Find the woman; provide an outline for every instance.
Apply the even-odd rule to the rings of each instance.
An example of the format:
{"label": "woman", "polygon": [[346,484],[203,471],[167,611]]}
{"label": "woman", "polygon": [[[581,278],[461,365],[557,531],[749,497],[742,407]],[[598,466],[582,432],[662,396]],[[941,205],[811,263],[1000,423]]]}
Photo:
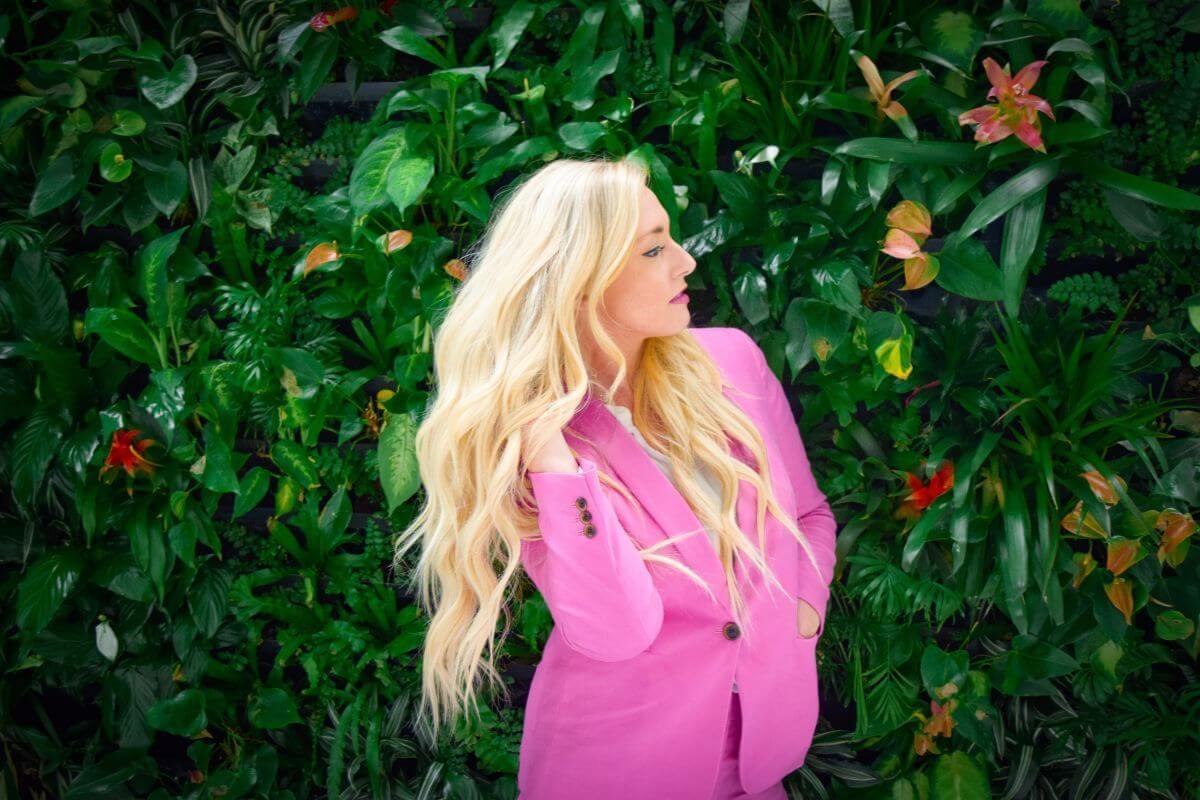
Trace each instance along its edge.
{"label": "woman", "polygon": [[503,200],[433,345],[438,391],[418,431],[415,444],[428,502],[400,540],[399,554],[421,539],[414,580],[431,616],[423,653],[422,710],[431,709],[433,729],[475,707],[478,675],[503,688],[493,663],[497,619],[507,609],[519,567],[542,592],[555,623],[527,697],[518,781],[523,800],[785,798],[782,778],[803,763],[818,714],[814,649],[822,627],[834,562],[835,520],[810,471],[803,443],[782,388],[753,340],[737,328],[691,328],[686,295],[679,297],[696,262],[669,236],[670,221],[641,168],[631,161],[559,160],[542,167]]}

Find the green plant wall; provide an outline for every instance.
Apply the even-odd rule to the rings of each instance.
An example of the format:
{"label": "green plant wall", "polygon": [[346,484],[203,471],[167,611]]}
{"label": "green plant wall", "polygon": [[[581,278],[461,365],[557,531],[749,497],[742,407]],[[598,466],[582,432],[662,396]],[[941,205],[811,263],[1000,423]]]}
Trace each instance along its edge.
{"label": "green plant wall", "polygon": [[656,0],[282,4],[262,0],[116,4],[15,2],[0,13],[0,408],[0,587],[4,600],[0,709],[4,797],[515,798],[523,698],[553,620],[528,582],[514,601],[515,631],[504,643],[510,694],[435,742],[414,721],[425,620],[390,565],[392,534],[411,520],[422,498],[412,439],[432,385],[430,342],[501,187],[552,158],[603,155],[646,163],[677,238],[700,263],[690,279],[696,325],[735,325],[755,335],[788,388],[817,476],[839,519],[839,565],[819,658],[823,716],[806,764],[785,781],[793,798],[1186,798],[1200,795],[1200,559],[1194,554],[1200,381],[1200,194],[1200,13],[1185,1],[951,3]]}

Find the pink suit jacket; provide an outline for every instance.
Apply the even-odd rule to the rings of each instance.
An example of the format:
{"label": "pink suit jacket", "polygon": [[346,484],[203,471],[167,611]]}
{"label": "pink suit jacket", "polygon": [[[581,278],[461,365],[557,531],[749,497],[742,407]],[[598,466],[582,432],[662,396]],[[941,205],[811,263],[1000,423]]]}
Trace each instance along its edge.
{"label": "pink suit jacket", "polygon": [[[522,565],[548,604],[555,624],[534,675],[527,700],[518,776],[521,800],[710,800],[723,750],[732,683],[737,682],[744,719],[739,754],[740,780],[747,793],[764,791],[803,764],[819,714],[814,648],[823,630],[829,585],[819,577],[796,540],[769,513],[766,519],[767,559],[789,594],[784,598],[754,571],[737,570],[753,627],[748,636],[735,624],[719,556],[703,530],[665,551],[704,577],[719,603],[677,572],[642,560],[635,549],[702,525],[677,489],[609,410],[590,394],[564,433],[577,454],[577,473],[529,472],[542,537],[522,542]],[[776,498],[808,537],[824,576],[833,575],[836,521],[811,472],[799,431],[783,390],[756,343],[739,328],[689,328],[689,332],[716,362],[728,385],[723,393],[746,412],[765,439]],[[742,480],[736,510],[741,529],[756,543],[754,489]],[[597,464],[619,479],[644,508],[646,524],[620,494],[598,481]],[[822,618],[817,635],[799,635],[797,597],[808,601]],[[735,443],[734,455],[750,463],[749,452]],[[590,446],[573,432],[592,438]]]}

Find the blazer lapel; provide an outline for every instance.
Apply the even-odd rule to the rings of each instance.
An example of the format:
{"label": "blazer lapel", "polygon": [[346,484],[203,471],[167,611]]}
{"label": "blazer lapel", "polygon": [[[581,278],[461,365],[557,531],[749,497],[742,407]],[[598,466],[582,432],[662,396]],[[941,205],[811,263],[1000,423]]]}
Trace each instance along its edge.
{"label": "blazer lapel", "polygon": [[[731,613],[731,601],[720,559],[703,525],[672,481],[666,476],[633,436],[597,397],[590,393],[563,435],[573,438],[577,450],[598,451],[600,462],[606,462],[615,475],[636,498],[646,513],[657,524],[631,533],[643,547],[649,547],[664,539],[688,530],[697,530],[693,535],[673,544],[683,562],[701,576],[712,589],[723,609]],[[735,508],[739,526],[754,540],[756,492],[748,482],[741,480]],[[748,463],[749,457],[744,447],[730,440],[734,456]],[[738,566],[735,570],[740,586],[746,577]],[[723,392],[736,403],[728,388]]]}

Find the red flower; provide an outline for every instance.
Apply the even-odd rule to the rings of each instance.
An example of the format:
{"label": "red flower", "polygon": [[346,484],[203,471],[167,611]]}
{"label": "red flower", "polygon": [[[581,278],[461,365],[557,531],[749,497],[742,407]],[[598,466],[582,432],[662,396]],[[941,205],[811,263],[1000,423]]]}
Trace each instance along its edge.
{"label": "red flower", "polygon": [[380,5],[380,11],[384,14],[390,17],[392,8],[397,0],[384,0]]}
{"label": "red flower", "polygon": [[114,469],[123,469],[131,478],[140,472],[152,476],[157,465],[147,459],[141,454],[148,448],[158,443],[154,439],[136,439],[143,432],[137,429],[119,429],[113,433],[109,453],[99,473],[103,476]]}
{"label": "red flower", "polygon": [[356,8],[349,6],[344,6],[332,12],[325,11],[319,12],[310,19],[309,26],[312,30],[320,32],[340,22],[352,20],[356,18],[358,13]]}
{"label": "red flower", "polygon": [[937,498],[951,489],[954,483],[954,463],[946,460],[928,483],[924,483],[919,477],[910,472],[906,472],[910,491],[896,514],[901,517],[915,518],[920,516],[920,512],[929,507]]}
{"label": "red flower", "polygon": [[1029,93],[1047,60],[1034,61],[1022,68],[1016,76],[1010,77],[1007,66],[1003,69],[991,57],[983,59],[983,65],[992,86],[986,97],[990,100],[996,98],[999,104],[980,106],[958,115],[959,124],[976,124],[974,137],[977,142],[994,143],[1014,134],[1029,147],[1044,153],[1045,148],[1041,138],[1041,124],[1038,111],[1055,120],[1051,105],[1045,100]]}

